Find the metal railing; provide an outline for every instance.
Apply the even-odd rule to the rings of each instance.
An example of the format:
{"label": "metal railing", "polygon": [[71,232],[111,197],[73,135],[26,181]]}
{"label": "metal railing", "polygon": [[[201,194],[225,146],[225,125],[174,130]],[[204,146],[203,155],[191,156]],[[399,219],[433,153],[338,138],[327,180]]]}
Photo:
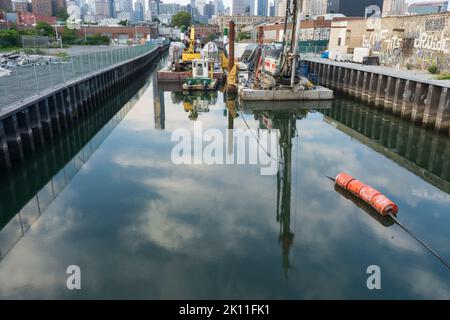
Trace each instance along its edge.
{"label": "metal railing", "polygon": [[154,50],[161,44],[155,41],[151,41],[143,45],[108,50],[68,56],[60,56],[44,62],[40,64],[35,63],[16,67],[11,69],[11,75],[0,77],[0,110],[5,109],[13,104],[43,93],[53,88],[84,77],[88,75],[140,56]]}
{"label": "metal railing", "polygon": [[310,57],[320,57],[322,53],[326,50],[327,50],[327,46],[300,46],[299,49],[300,55]]}

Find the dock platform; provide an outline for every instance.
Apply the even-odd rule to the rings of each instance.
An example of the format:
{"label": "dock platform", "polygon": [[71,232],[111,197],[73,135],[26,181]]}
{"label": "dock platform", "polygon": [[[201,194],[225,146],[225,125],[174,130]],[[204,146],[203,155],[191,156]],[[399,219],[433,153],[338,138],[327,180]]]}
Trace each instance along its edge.
{"label": "dock platform", "polygon": [[[192,72],[191,70],[187,71],[183,71],[177,72],[171,71],[167,68],[162,69],[157,72],[157,77],[158,81],[171,82],[184,82],[187,78],[191,78],[192,76]],[[213,71],[213,78],[217,80],[219,82],[223,82],[225,79],[225,73],[220,69]]]}

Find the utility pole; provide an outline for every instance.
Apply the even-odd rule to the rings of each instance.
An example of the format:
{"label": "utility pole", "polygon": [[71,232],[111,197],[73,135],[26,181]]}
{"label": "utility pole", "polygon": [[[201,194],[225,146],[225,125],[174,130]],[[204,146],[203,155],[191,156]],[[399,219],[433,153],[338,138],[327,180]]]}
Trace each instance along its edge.
{"label": "utility pole", "polygon": [[55,34],[57,42],[59,41],[60,42],[60,46],[61,50],[63,48],[62,43],[62,38],[58,36],[58,29],[56,23],[55,26]]}

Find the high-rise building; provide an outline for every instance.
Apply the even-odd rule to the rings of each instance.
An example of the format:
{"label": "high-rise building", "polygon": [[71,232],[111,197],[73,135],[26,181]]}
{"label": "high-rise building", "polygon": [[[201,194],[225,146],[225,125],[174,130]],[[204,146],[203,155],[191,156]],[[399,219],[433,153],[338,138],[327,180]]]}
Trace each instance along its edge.
{"label": "high-rise building", "polygon": [[191,14],[191,18],[194,22],[194,20],[196,16],[196,1],[194,0],[190,0]]}
{"label": "high-rise building", "polygon": [[283,17],[287,14],[286,13],[287,0],[279,0],[274,2],[275,9],[274,16]]}
{"label": "high-rise building", "polygon": [[152,19],[151,2],[151,0],[145,0],[144,16],[144,20],[149,21],[153,20]]}
{"label": "high-rise building", "polygon": [[312,17],[317,16],[324,15],[327,13],[328,9],[328,0],[303,0],[303,6],[302,11],[304,16],[308,16]]}
{"label": "high-rise building", "polygon": [[398,16],[405,15],[407,11],[407,5],[405,1],[406,0],[384,0],[383,4],[382,15],[383,17],[388,16]]}
{"label": "high-rise building", "polygon": [[133,9],[131,0],[116,0],[115,5],[115,10],[117,19],[131,21],[133,18]]}
{"label": "high-rise building", "polygon": [[33,13],[39,14],[45,16],[52,16],[52,4],[51,0],[32,0],[32,9]]}
{"label": "high-rise building", "polygon": [[204,17],[210,20],[215,13],[215,6],[213,2],[208,2],[210,3],[205,4],[204,9]]}
{"label": "high-rise building", "polygon": [[407,11],[411,14],[429,14],[436,13],[445,12],[449,10],[449,1],[444,1],[424,2],[420,2],[412,3],[410,4]]}
{"label": "high-rise building", "polygon": [[196,16],[203,16],[204,14],[204,7],[206,3],[206,0],[196,0],[195,3],[195,7],[197,11],[196,14]]}
{"label": "high-rise building", "polygon": [[182,11],[186,11],[186,6],[181,5],[178,3],[160,3],[159,6],[159,14],[169,14],[173,15]]}
{"label": "high-rise building", "polygon": [[81,14],[81,16],[84,22],[95,22],[95,18],[94,14],[93,9],[90,4],[86,1],[84,1],[84,5],[80,8]]}
{"label": "high-rise building", "polygon": [[139,21],[143,21],[144,19],[144,4],[143,0],[136,0],[136,1],[134,4],[134,21],[138,22]]}
{"label": "high-rise building", "polygon": [[252,0],[233,0],[232,5],[232,15],[249,16],[253,16],[254,14],[254,1]]}
{"label": "high-rise building", "polygon": [[110,6],[109,8],[110,3],[109,0],[95,0],[95,19],[96,21],[100,21],[104,19],[110,18]]}
{"label": "high-rise building", "polygon": [[268,0],[257,0],[257,10],[256,14],[259,16],[267,16],[268,14]]}
{"label": "high-rise building", "polygon": [[2,10],[12,12],[13,10],[12,1],[10,0],[0,0],[0,10]]}
{"label": "high-rise building", "polygon": [[14,1],[14,11],[17,12],[30,12],[31,10],[29,3],[27,0],[18,0]]}
{"label": "high-rise building", "polygon": [[109,8],[108,16],[111,18],[115,18],[114,4],[114,0],[107,0],[108,4],[108,10]]}
{"label": "high-rise building", "polygon": [[55,15],[60,12],[63,11],[65,11],[67,7],[66,5],[66,1],[64,0],[52,0],[52,11],[53,15]]}
{"label": "high-rise building", "polygon": [[354,1],[356,0],[328,0],[328,13],[340,13],[348,17],[365,17],[365,11],[366,7],[373,6],[377,6],[381,9],[383,5],[383,0],[360,0]]}
{"label": "high-rise building", "polygon": [[271,4],[269,10],[269,15],[270,17],[274,17],[275,15],[275,4]]}
{"label": "high-rise building", "polygon": [[214,9],[215,15],[222,15],[224,13],[225,9],[222,0],[214,0]]}

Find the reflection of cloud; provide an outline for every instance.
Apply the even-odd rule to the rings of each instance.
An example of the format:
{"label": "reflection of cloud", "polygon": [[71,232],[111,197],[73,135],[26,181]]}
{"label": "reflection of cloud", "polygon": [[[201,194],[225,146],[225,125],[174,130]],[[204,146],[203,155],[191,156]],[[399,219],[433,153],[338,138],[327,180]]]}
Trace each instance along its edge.
{"label": "reflection of cloud", "polygon": [[188,242],[192,241],[197,235],[195,226],[186,223],[182,221],[178,221],[169,217],[168,203],[164,203],[160,201],[152,202],[146,212],[136,221],[137,223],[125,231],[127,237],[131,235],[143,235],[146,239],[159,245],[169,250],[176,250],[183,246]]}
{"label": "reflection of cloud", "polygon": [[447,300],[450,299],[450,285],[448,279],[443,279],[428,271],[416,268],[411,268],[410,272],[398,274],[398,277],[402,279],[409,284],[413,292],[419,297],[423,299],[443,299]]}
{"label": "reflection of cloud", "polygon": [[[145,94],[89,161],[89,170],[83,170],[54,203],[50,209],[0,266],[0,297],[75,297],[66,291],[64,267],[72,263],[80,264],[86,281],[82,296],[89,298],[253,298],[292,299],[335,298],[377,298],[365,288],[366,269],[369,264],[379,263],[383,270],[394,270],[399,274],[386,280],[394,285],[392,291],[382,291],[383,297],[445,297],[450,291],[445,282],[447,274],[431,267],[433,258],[397,226],[384,227],[334,190],[333,185],[325,176],[345,171],[391,195],[401,206],[401,217],[418,224],[425,214],[414,205],[428,203],[433,211],[446,211],[447,201],[435,201],[434,197],[445,200],[445,195],[389,160],[323,122],[319,113],[297,122],[300,138],[293,140],[291,207],[289,227],[294,236],[289,256],[291,267],[286,280],[282,270],[283,252],[279,237],[280,224],[276,220],[277,177],[260,177],[259,166],[234,165],[226,166],[175,166],[170,161],[170,130],[182,127],[191,130],[193,125],[180,105],[166,101],[166,132],[153,131],[153,115],[152,94]],[[422,228],[433,231],[429,238],[442,244],[448,237],[446,224],[450,218],[443,214]],[[205,127],[227,128],[222,106],[218,103],[210,112],[200,115]],[[259,127],[250,115],[244,115],[252,128]],[[238,118],[235,126],[246,130],[245,124]],[[449,248],[441,244],[442,254],[447,255]],[[420,280],[410,285],[406,278]]]}
{"label": "reflection of cloud", "polygon": [[430,190],[413,188],[412,191],[412,195],[420,199],[427,200],[427,201],[440,202],[444,204],[449,204],[450,202],[450,195],[440,192],[431,192]]}

